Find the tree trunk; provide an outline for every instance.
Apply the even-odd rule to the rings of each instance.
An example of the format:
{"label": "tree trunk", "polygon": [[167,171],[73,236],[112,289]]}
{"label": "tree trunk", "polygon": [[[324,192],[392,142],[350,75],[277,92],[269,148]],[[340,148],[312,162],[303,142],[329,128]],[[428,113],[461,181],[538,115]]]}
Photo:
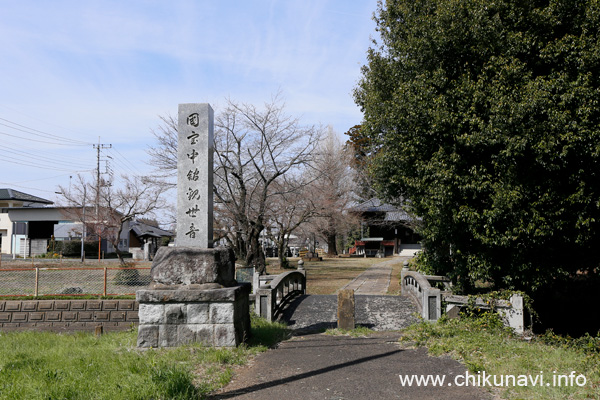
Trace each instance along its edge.
{"label": "tree trunk", "polygon": [[248,239],[248,251],[246,257],[246,267],[253,267],[262,275],[266,273],[266,262],[264,253],[260,245],[259,241],[259,237],[260,231],[254,229],[250,232],[250,236]]}
{"label": "tree trunk", "polygon": [[278,258],[279,262],[281,268],[289,268],[289,262],[285,254],[286,252],[286,241],[284,236],[277,241],[278,254]]}
{"label": "tree trunk", "polygon": [[335,232],[327,232],[325,235],[328,246],[328,250],[327,254],[330,256],[336,256],[338,255],[337,248],[337,242],[336,237],[337,239]]}
{"label": "tree trunk", "polygon": [[120,237],[123,229],[123,224],[127,221],[122,221],[117,234],[116,237],[116,242],[115,240],[111,240],[112,243],[118,258],[121,266],[124,267],[128,266],[124,259],[118,246],[120,241]]}

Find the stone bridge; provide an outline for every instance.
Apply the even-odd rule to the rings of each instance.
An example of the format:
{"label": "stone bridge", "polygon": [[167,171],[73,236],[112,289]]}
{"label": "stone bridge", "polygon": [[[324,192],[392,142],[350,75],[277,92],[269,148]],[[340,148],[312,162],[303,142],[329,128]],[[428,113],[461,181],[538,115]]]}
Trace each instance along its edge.
{"label": "stone bridge", "polygon": [[[306,286],[305,271],[299,270],[284,273],[278,276],[261,276],[261,280],[255,283],[259,287],[256,291],[255,311],[268,319],[276,319],[286,322],[292,330],[298,333],[323,330],[337,327],[337,295],[306,295],[305,286]],[[382,295],[387,292],[390,281],[392,269],[392,265],[403,261],[397,258],[379,263],[365,271],[343,288],[355,290],[355,318],[356,324],[378,331],[402,329],[417,321],[415,315],[418,310],[409,297]]]}

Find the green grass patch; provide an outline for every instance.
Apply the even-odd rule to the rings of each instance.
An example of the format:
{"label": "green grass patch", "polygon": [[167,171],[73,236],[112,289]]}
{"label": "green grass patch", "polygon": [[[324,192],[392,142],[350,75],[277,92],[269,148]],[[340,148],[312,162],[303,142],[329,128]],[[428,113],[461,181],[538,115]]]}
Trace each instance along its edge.
{"label": "green grass patch", "polygon": [[358,326],[354,329],[350,330],[346,330],[337,328],[331,329],[327,329],[324,333],[328,335],[339,336],[363,337],[368,336],[374,332],[372,329],[362,326]]}
{"label": "green grass patch", "polygon": [[[436,356],[447,354],[464,363],[472,374],[485,371],[486,375],[496,375],[500,383],[500,375],[531,376],[535,379],[538,375],[543,374],[543,385],[540,379],[537,385],[520,386],[516,385],[507,387],[502,390],[502,397],[510,399],[600,399],[600,337],[574,340],[565,339],[550,334],[527,341],[515,335],[490,315],[485,315],[481,318],[441,319],[436,323],[423,322],[412,326],[405,331],[402,341],[413,343],[417,346],[427,346],[430,354]],[[588,382],[583,386],[571,385],[558,378],[559,375],[569,375],[574,370],[576,375],[582,374]],[[560,382],[561,386],[555,385],[554,376],[558,377],[556,383]]]}
{"label": "green grass patch", "polygon": [[97,337],[88,333],[60,334],[45,332],[0,332],[0,399],[201,399],[230,381],[235,366],[243,365],[254,355],[272,346],[278,341],[287,337],[287,330],[282,324],[271,324],[259,318],[252,318],[253,338],[249,344],[234,348],[217,349],[198,345],[189,345],[176,348],[140,350],[136,348],[137,330],[110,333]]}

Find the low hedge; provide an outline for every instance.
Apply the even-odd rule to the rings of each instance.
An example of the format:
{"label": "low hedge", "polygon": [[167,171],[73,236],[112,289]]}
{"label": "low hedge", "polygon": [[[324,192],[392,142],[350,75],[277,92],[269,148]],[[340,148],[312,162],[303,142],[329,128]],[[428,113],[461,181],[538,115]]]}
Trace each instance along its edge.
{"label": "low hedge", "polygon": [[[68,257],[73,257],[81,255],[81,240],[72,240],[66,241],[54,241],[54,249],[52,249],[52,244],[50,244],[48,251],[56,253],[62,252],[63,256]],[[86,255],[90,257],[98,255],[98,241],[84,241],[84,251]]]}

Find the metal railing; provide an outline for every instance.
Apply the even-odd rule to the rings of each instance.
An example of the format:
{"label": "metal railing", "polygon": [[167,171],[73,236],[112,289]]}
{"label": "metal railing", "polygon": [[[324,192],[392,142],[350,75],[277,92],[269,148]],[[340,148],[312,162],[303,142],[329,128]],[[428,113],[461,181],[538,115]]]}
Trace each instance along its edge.
{"label": "metal railing", "polygon": [[150,267],[131,267],[125,268],[115,267],[93,268],[79,268],[75,267],[69,268],[35,267],[33,268],[20,268],[0,269],[0,297],[33,296],[61,296],[96,295],[100,296],[123,295],[133,295],[137,289],[150,285]]}

